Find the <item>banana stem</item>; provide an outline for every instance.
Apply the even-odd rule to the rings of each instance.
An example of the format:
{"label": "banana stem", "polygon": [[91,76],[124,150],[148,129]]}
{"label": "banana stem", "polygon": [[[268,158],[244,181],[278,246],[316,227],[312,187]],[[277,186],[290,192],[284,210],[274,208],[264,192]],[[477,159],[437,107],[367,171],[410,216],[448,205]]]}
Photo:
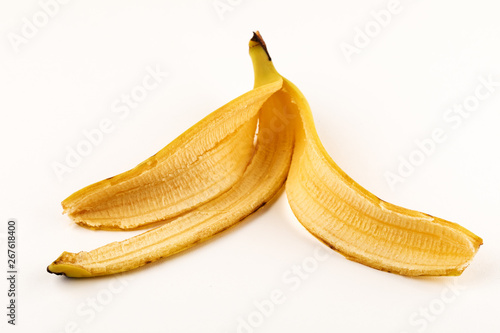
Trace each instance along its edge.
{"label": "banana stem", "polygon": [[262,37],[258,31],[256,31],[253,36],[249,43],[249,52],[252,59],[255,77],[254,88],[279,80],[281,77],[275,68],[273,64],[265,43]]}

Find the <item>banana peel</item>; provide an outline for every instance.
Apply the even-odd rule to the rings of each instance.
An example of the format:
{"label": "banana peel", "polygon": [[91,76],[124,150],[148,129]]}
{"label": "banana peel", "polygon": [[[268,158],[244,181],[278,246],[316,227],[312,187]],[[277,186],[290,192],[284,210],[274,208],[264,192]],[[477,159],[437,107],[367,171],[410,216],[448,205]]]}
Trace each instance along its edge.
{"label": "banana peel", "polygon": [[231,188],[242,176],[254,153],[254,139],[258,118],[258,112],[265,101],[281,87],[282,81],[275,81],[257,88],[235,99],[207,116],[185,132],[160,151],[131,170],[88,186],[74,193],[62,202],[64,212],[78,224],[93,229],[119,229],[124,230],[141,228],[153,223],[175,217],[212,199]]}
{"label": "banana peel", "polygon": [[[286,181],[286,192],[289,203],[296,217],[307,230],[325,244],[349,259],[380,270],[408,276],[433,275],[460,275],[470,263],[482,243],[482,239],[458,224],[388,203],[378,198],[358,184],[339,168],[322,145],[315,128],[311,111],[306,99],[296,86],[276,71],[261,35],[257,31],[249,43],[255,76],[254,89],[211,114],[187,131],[157,154],[130,171],[84,188],[63,201],[64,210],[77,224],[96,229],[132,229],[158,222],[162,225],[125,241],[112,243],[88,252],[71,253],[65,252],[47,268],[49,272],[74,277],[88,277],[125,272],[184,250],[221,232],[247,217],[271,200]],[[203,172],[210,176],[201,178]]]}
{"label": "banana peel", "polygon": [[408,276],[437,275],[453,276],[460,275],[470,263],[482,243],[482,239],[460,225],[426,214],[394,205],[380,199],[358,184],[344,172],[340,168],[327,153],[318,137],[308,103],[300,91],[289,81],[284,79],[283,90],[287,92],[299,110],[301,127],[296,132],[297,137],[291,166],[286,187],[286,192],[289,203],[296,217],[309,232],[329,246],[349,259],[377,269]]}
{"label": "banana peel", "polygon": [[[281,93],[276,93],[281,87],[283,82],[280,76],[270,72],[263,74],[263,79],[253,90],[239,97],[207,117],[208,120],[219,119],[218,125],[212,125],[211,121],[202,121],[189,130],[158,154],[166,155],[178,147],[182,151],[187,148],[182,137],[196,136],[202,142],[208,141],[213,134],[205,137],[207,123],[221,138],[226,128],[237,128],[250,124],[254,129],[249,138],[253,148],[248,157],[235,163],[246,164],[243,172],[227,190],[222,190],[210,200],[197,205],[192,205],[190,210],[183,213],[160,226],[124,241],[112,243],[88,252],[71,253],[65,252],[47,268],[49,272],[74,277],[89,277],[119,273],[130,270],[166,257],[186,249],[219,233],[234,225],[269,202],[282,187],[286,179],[291,161],[294,141],[294,126],[275,126],[281,122]],[[123,229],[141,225],[141,221],[152,222],[148,215],[149,209],[142,206],[143,201],[134,202],[134,196],[127,193],[127,205],[140,206],[131,208],[135,212],[144,212],[147,220],[139,218],[122,223],[119,219],[78,219],[77,223],[91,225],[95,228],[107,228],[111,226]],[[63,202],[63,206],[69,202],[80,204],[89,196],[104,202],[113,190],[113,178],[76,192]],[[116,177],[115,182],[123,182],[123,186],[135,190],[130,184],[147,167],[148,172],[158,178],[162,177],[162,172],[166,167],[177,168],[169,165],[169,159],[165,159],[164,166],[158,170],[158,164],[152,166],[147,160],[134,169]],[[147,186],[136,193],[144,196],[146,202],[156,195],[156,189],[149,193],[152,187]],[[180,197],[187,197],[199,194],[190,186]],[[254,117],[258,117],[258,126],[257,141],[253,144],[255,131]],[[231,156],[223,155],[223,159],[239,159],[242,155],[235,154]],[[235,118],[242,119],[243,124],[234,127]],[[159,212],[170,208],[159,205]],[[167,222],[159,218],[156,214],[155,222]],[[197,156],[192,159],[197,160],[202,157]],[[121,214],[118,205],[117,214]],[[194,177],[196,173],[188,173]],[[233,149],[239,149],[237,144]],[[168,186],[163,187],[168,191]]]}

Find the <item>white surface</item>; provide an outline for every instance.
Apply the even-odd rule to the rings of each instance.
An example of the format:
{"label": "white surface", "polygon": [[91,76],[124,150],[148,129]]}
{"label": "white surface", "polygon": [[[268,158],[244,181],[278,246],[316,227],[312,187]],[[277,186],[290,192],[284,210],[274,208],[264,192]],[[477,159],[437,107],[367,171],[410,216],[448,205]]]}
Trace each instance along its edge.
{"label": "white surface", "polygon": [[[373,19],[369,12],[386,8],[389,1],[219,1],[232,7],[219,17],[212,1],[71,1],[61,6],[49,22],[15,52],[8,33],[20,34],[23,25],[41,10],[38,1],[1,1],[0,10],[1,169],[0,218],[3,227],[11,216],[18,219],[20,268],[18,326],[8,326],[2,309],[1,332],[18,332],[237,332],[241,317],[257,326],[240,332],[499,332],[500,289],[498,208],[500,200],[500,130],[500,86],[456,128],[442,118],[447,109],[473,95],[481,76],[500,82],[500,8],[494,1],[400,1],[400,13],[348,63],[340,49],[341,42],[352,44],[356,27],[362,28]],[[484,244],[470,267],[458,278],[405,278],[364,267],[326,249],[300,225],[291,212],[284,194],[274,203],[216,239],[164,261],[116,278],[73,280],[48,274],[45,267],[63,251],[89,250],[112,241],[124,239],[136,233],[92,231],[73,226],[60,207],[60,201],[79,188],[128,169],[153,154],[202,117],[252,87],[254,77],[246,46],[253,30],[260,29],[279,71],[301,88],[311,104],[320,137],[332,157],[353,178],[382,199],[458,222],[484,238]],[[443,129],[448,138],[404,181],[391,189],[383,174],[396,171],[400,156],[408,157],[416,148],[414,141],[428,138],[436,127]],[[64,162],[68,147],[74,148],[85,138],[81,131],[94,129],[107,117],[115,126],[72,171],[59,180],[52,168],[53,162]],[[169,76],[123,119],[113,112],[113,103],[141,83],[149,68],[158,67]],[[256,304],[282,293],[281,302],[259,322]],[[302,263],[311,272],[299,279],[291,270]],[[7,302],[5,278],[0,281],[0,304]],[[326,260],[313,259],[316,250],[329,251]],[[1,238],[1,254],[5,253],[5,238]],[[92,298],[98,301],[95,310],[91,306]],[[2,268],[7,259],[1,255]]]}

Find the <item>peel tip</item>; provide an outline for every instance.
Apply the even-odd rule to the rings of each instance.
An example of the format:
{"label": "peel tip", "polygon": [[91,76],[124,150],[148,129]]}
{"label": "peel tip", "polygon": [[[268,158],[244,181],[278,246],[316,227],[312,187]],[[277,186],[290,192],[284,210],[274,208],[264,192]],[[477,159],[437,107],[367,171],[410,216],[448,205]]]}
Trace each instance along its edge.
{"label": "peel tip", "polygon": [[51,264],[47,268],[47,272],[57,275],[62,275],[69,278],[79,278],[92,277],[93,275],[87,270],[82,267],[70,264],[64,263],[58,263],[58,259]]}
{"label": "peel tip", "polygon": [[267,48],[266,44],[261,35],[259,31],[258,30],[253,32],[253,35],[250,41],[249,46],[252,47],[257,46],[257,45],[262,47],[266,53],[269,60],[270,61],[272,61],[271,57],[267,49]]}
{"label": "peel tip", "polygon": [[68,276],[63,272],[57,272],[50,268],[55,264],[53,263],[49,265],[46,269],[48,273],[56,275],[62,275],[66,277]]}

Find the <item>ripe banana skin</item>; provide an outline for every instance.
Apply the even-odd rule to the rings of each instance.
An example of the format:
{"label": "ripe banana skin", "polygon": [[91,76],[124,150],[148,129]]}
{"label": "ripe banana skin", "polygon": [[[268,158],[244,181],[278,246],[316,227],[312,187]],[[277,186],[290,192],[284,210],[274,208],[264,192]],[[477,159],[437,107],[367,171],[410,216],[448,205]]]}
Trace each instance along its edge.
{"label": "ripe banana skin", "polygon": [[[284,184],[291,162],[294,140],[294,126],[277,126],[283,118],[281,104],[282,93],[271,94],[282,86],[281,76],[272,74],[264,75],[264,79],[250,93],[253,100],[259,102],[247,108],[259,107],[258,111],[259,129],[252,155],[242,175],[228,190],[161,226],[124,241],[112,243],[88,252],[73,253],[65,252],[47,268],[50,273],[63,274],[69,277],[90,277],[124,272],[171,255],[188,248],[217,234],[232,226],[257,210],[271,200]],[[252,118],[248,118],[247,122],[253,122]]]}
{"label": "ripe banana skin", "polygon": [[377,269],[409,276],[432,275],[460,275],[470,263],[482,242],[481,238],[457,224],[435,217],[388,203],[378,198],[359,185],[340,169],[327,153],[318,138],[307,102],[298,89],[289,80],[284,80],[283,90],[288,92],[299,109],[302,126],[296,133],[297,137],[292,163],[286,187],[287,198],[295,215],[305,228],[331,248],[339,252],[349,259]]}
{"label": "ripe banana skin", "polygon": [[185,132],[159,152],[131,170],[88,186],[74,193],[62,202],[63,209],[77,224],[94,229],[134,229],[143,227],[153,223],[176,217],[216,197],[231,188],[242,176],[254,153],[253,145],[259,110],[264,102],[281,86],[281,82],[270,82],[270,84],[259,87],[239,97],[210,114]]}
{"label": "ripe banana skin", "polygon": [[[291,104],[288,108],[295,108],[298,115],[295,144],[292,163],[286,185],[286,192],[289,203],[295,215],[308,231],[327,245],[349,259],[377,269],[408,276],[433,275],[460,275],[470,263],[482,243],[482,239],[459,225],[442,219],[394,205],[381,200],[362,187],[341,170],[328,154],[321,142],[316,131],[311,111],[307,101],[298,88],[288,80],[283,78],[284,83],[280,92],[284,93]],[[254,38],[260,40],[265,49],[265,44],[258,33]],[[275,68],[269,58],[266,68]]]}
{"label": "ripe banana skin", "polygon": [[[260,208],[274,196],[284,184],[291,160],[291,153],[293,145],[293,130],[287,130],[271,138],[259,136],[257,141],[255,154],[241,179],[231,189],[209,202],[157,228],[121,242],[115,242],[89,252],[81,252],[77,254],[65,252],[47,269],[51,272],[64,274],[69,277],[86,277],[112,274],[130,270],[171,255],[188,248],[221,232],[240,221]],[[260,111],[264,111],[260,119],[261,128],[268,128],[272,118],[266,109]],[[262,109],[267,108],[266,103]]]}
{"label": "ripe banana skin", "polygon": [[294,214],[307,230],[320,240],[349,259],[377,269],[407,276],[430,275],[460,275],[470,263],[482,242],[481,238],[457,224],[384,202],[359,185],[340,169],[323,147],[316,131],[310,108],[304,96],[296,86],[277,72],[261,36],[257,31],[249,43],[255,76],[254,89],[215,111],[177,138],[158,153],[129,171],[89,186],[75,193],[62,202],[64,210],[77,224],[95,229],[133,229],[158,224],[162,225],[124,241],[112,243],[91,251],[75,253],[65,252],[47,268],[49,272],[74,277],[91,277],[128,271],[179,252],[211,237],[234,225],[260,208],[273,198],[286,181],[286,194]]}

